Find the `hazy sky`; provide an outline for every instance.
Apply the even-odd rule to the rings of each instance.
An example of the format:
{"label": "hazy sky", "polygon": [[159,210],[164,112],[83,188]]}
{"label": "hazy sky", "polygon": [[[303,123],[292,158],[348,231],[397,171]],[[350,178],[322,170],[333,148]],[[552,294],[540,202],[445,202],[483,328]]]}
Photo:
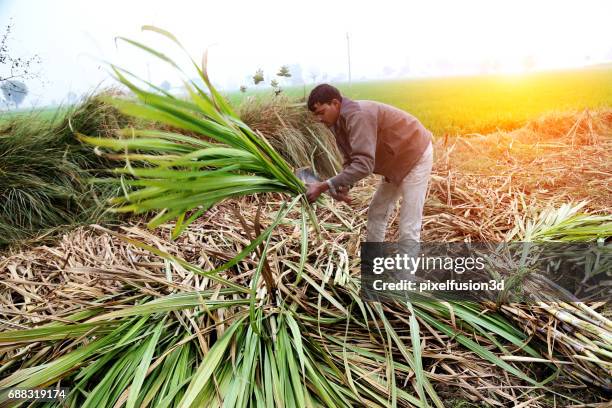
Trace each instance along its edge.
{"label": "hazy sky", "polygon": [[404,76],[421,76],[478,73],[496,64],[500,72],[516,73],[523,71],[525,58],[532,55],[537,69],[569,67],[612,60],[612,0],[547,1],[543,0],[513,1],[475,0],[377,1],[236,1],[126,0],[88,1],[0,0],[0,28],[4,29],[12,17],[14,27],[9,45],[13,55],[20,56],[39,54],[43,63],[37,67],[44,82],[33,80],[27,81],[31,91],[25,102],[39,106],[62,101],[68,92],[83,93],[100,84],[113,85],[101,60],[112,61],[157,84],[167,79],[174,85],[180,84],[175,75],[160,62],[155,62],[141,51],[124,43],[115,44],[114,37],[122,36],[145,42],[169,54],[174,50],[164,38],[139,30],[142,25],[151,24],[167,29],[176,35],[199,62],[204,49],[209,47],[209,73],[217,84],[228,89],[247,82],[246,77],[260,67],[268,74],[274,73],[281,64],[300,64],[306,81],[311,81],[309,72],[326,73],[328,80],[347,73],[346,32],[351,34],[352,79]]}

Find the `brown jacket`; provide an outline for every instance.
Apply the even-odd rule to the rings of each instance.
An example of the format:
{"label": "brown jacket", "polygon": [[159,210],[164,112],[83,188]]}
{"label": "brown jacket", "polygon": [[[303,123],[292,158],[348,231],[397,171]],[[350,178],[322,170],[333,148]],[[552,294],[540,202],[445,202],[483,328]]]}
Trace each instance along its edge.
{"label": "brown jacket", "polygon": [[337,123],[330,128],[335,136],[337,144],[344,158],[343,171],[329,180],[335,187],[348,186],[373,173],[385,176],[390,181],[396,184],[400,183],[418,161],[432,139],[432,134],[413,116],[399,109],[389,105],[373,101],[363,100],[351,100],[342,96],[340,114]]}

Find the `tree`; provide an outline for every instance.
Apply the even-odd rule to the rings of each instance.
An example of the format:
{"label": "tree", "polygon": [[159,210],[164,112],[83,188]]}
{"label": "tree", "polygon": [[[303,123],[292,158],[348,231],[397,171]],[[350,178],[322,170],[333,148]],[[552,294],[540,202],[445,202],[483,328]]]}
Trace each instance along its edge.
{"label": "tree", "polygon": [[[290,69],[288,65],[282,65],[279,69],[275,76],[282,78],[290,78],[292,75]],[[259,68],[256,72],[252,77],[254,84],[257,85],[263,82],[265,83],[265,79],[263,69]],[[279,80],[275,79],[270,80],[270,84],[276,96],[280,95],[282,93],[282,89],[280,85]],[[240,91],[245,92],[246,90],[246,86],[244,86],[244,91],[242,85]]]}
{"label": "tree", "polygon": [[33,66],[41,63],[40,57],[37,54],[28,58],[20,57],[16,57],[10,53],[10,49],[9,45],[10,35],[13,25],[12,20],[7,26],[4,34],[0,39],[0,83],[7,81],[20,79],[22,80],[34,78],[38,76],[38,74],[32,71]]}
{"label": "tree", "polygon": [[255,85],[257,85],[265,80],[264,79],[263,69],[257,69],[256,73],[254,74],[252,78]]}
{"label": "tree", "polygon": [[[282,65],[276,75],[281,78],[285,78],[285,81],[292,76],[288,65]],[[278,96],[282,92],[282,88],[280,87],[279,82],[275,79],[271,81],[271,86],[273,87],[275,95]]]}
{"label": "tree", "polygon": [[284,65],[280,67],[279,71],[276,75],[280,77],[284,77],[289,78],[291,77],[291,74],[288,65]]}
{"label": "tree", "polygon": [[308,74],[312,81],[312,83],[316,83],[316,81],[320,74],[320,70],[316,67],[311,67],[309,70],[309,74]]}
{"label": "tree", "polygon": [[282,88],[280,87],[279,83],[276,79],[272,79],[270,84],[272,87],[275,95],[278,96],[282,92]]}
{"label": "tree", "polygon": [[15,80],[5,80],[0,83],[0,88],[2,91],[5,100],[7,104],[10,102],[15,104],[15,106],[17,109],[26,96],[28,92],[27,86],[23,82]]}

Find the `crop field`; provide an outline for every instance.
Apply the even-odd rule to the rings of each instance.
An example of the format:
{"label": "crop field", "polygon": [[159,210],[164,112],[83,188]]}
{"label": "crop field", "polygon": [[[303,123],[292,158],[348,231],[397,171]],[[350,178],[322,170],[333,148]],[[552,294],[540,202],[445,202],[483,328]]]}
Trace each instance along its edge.
{"label": "crop field", "polygon": [[[511,130],[522,126],[529,120],[549,111],[580,110],[586,108],[598,108],[612,105],[612,68],[608,65],[599,68],[511,75],[481,76],[357,82],[351,84],[336,84],[341,91],[351,99],[371,99],[393,105],[414,115],[437,135],[450,134],[488,133],[497,130]],[[302,97],[313,87],[307,85],[306,89],[290,87],[285,91],[290,97]],[[241,101],[241,94],[231,94],[230,99],[235,102]],[[272,91],[251,91],[245,95],[268,94]]]}
{"label": "crop field", "polygon": [[[365,240],[368,208],[378,182],[372,174],[350,188],[350,205],[325,195],[311,204],[306,193],[309,187],[296,174],[296,168],[311,167],[325,179],[341,170],[341,160],[333,134],[314,119],[299,100],[310,89],[287,88],[278,98],[265,89],[223,95],[210,83],[206,71],[195,64],[198,79],[185,84],[186,92],[175,95],[136,85],[116,70],[117,80],[134,92],[131,98],[113,91],[91,96],[72,107],[4,115],[0,127],[0,407],[10,404],[11,388],[68,387],[65,401],[50,402],[47,407],[362,407],[516,407],[609,406],[612,385],[612,312],[603,279],[610,279],[612,232],[612,160],[612,68],[523,75],[367,82],[338,85],[351,98],[384,101],[414,114],[436,134],[431,179],[423,213],[422,242],[512,244],[528,242],[519,259],[504,257],[483,277],[507,279],[509,287],[490,300],[414,298],[364,299],[360,244]],[[545,257],[538,247],[553,243],[588,243],[590,252],[571,254],[585,267],[576,271],[584,301],[542,277],[534,262]],[[397,208],[391,215],[388,239],[397,240]],[[147,26],[147,30],[178,41],[166,31]],[[166,57],[147,47],[140,47],[166,63]],[[534,275],[539,285],[525,284]]]}
{"label": "crop field", "polygon": [[[385,80],[335,84],[350,99],[370,99],[390,104],[406,111],[415,116],[437,135],[451,135],[476,133],[483,134],[498,130],[512,130],[520,127],[543,113],[600,108],[612,105],[612,65],[595,68],[525,74]],[[26,110],[16,113],[0,113],[0,124],[17,115],[31,115],[44,120],[62,116],[69,111],[70,107],[63,106],[56,109],[51,107],[35,110]],[[251,97],[266,98],[272,93],[270,89],[256,89],[252,85],[246,93],[232,92],[225,95],[233,105],[239,105]],[[314,86],[310,84],[304,87],[287,87],[283,93],[290,98],[303,98]]]}
{"label": "crop field", "polygon": [[6,111],[4,112],[0,111],[0,125],[9,122],[13,119],[26,118],[31,121],[33,120],[41,122],[53,122],[62,120],[71,110],[72,106],[64,106],[54,107],[54,106],[37,109],[38,108],[28,109],[21,109],[18,111]]}

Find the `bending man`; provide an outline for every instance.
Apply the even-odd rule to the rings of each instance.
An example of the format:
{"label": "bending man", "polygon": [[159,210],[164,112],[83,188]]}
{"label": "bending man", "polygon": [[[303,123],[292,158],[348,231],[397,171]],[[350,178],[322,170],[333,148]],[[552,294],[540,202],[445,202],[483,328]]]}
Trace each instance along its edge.
{"label": "bending man", "polygon": [[420,241],[423,208],[433,161],[432,134],[414,116],[389,105],[369,100],[351,100],[341,95],[337,88],[327,84],[320,84],[312,90],[308,99],[308,109],[313,112],[317,119],[331,129],[344,160],[342,172],[326,181],[308,185],[307,197],[311,202],[316,200],[320,194],[329,190],[332,196],[338,199],[348,200],[347,192],[351,185],[373,173],[383,176],[368,209],[367,234],[367,242],[383,242],[389,217],[400,195],[403,199],[400,211],[399,242]]}

